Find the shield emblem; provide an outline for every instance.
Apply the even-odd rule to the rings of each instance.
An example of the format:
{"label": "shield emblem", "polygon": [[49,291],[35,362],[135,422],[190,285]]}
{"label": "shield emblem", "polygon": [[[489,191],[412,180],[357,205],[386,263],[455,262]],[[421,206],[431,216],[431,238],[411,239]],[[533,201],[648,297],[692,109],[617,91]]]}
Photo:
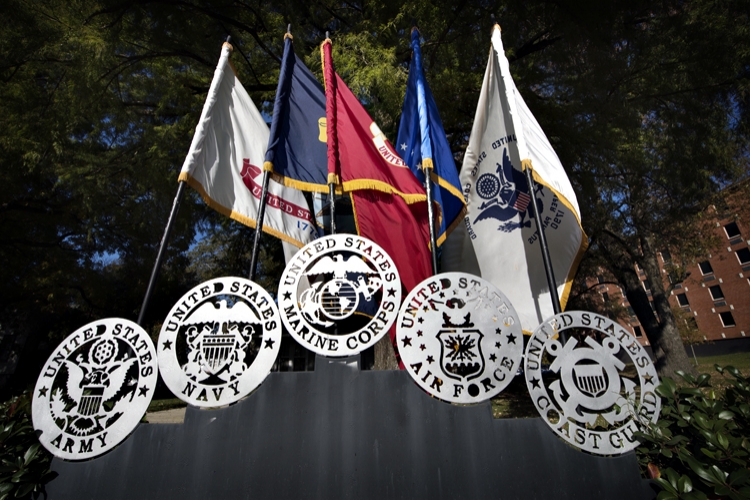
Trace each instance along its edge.
{"label": "shield emblem", "polygon": [[222,370],[229,360],[231,354],[233,353],[235,344],[235,334],[231,333],[227,334],[211,334],[203,335],[201,339],[201,352],[204,365],[209,373],[217,373]]}
{"label": "shield emblem", "polygon": [[98,413],[101,405],[104,391],[104,387],[100,385],[91,385],[87,386],[84,386],[81,398],[77,410],[79,415],[86,417],[94,415]]}
{"label": "shield emblem", "polygon": [[577,389],[586,396],[594,398],[601,396],[606,390],[608,385],[604,370],[602,366],[598,364],[587,364],[585,365],[576,365],[573,369],[573,378]]}
{"label": "shield emblem", "polygon": [[441,352],[441,368],[447,377],[465,382],[477,377],[483,372],[485,363],[481,348],[481,340],[484,336],[478,329],[460,328],[441,329],[437,336],[440,340]]}

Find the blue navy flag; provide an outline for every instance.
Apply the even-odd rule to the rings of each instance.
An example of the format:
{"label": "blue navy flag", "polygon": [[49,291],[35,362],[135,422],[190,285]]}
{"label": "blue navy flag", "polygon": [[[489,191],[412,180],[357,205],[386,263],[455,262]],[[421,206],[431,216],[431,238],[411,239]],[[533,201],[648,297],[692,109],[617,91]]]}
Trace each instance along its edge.
{"label": "blue navy flag", "polygon": [[327,175],[327,146],[325,100],[324,90],[303,62],[296,57],[291,36],[286,34],[285,43],[267,151],[265,157],[264,170],[270,171],[277,182],[305,191],[328,192]]}
{"label": "blue navy flag", "polygon": [[418,30],[413,29],[411,42],[413,51],[406,91],[396,146],[397,151],[418,179],[424,186],[425,176],[421,165],[427,159],[431,159],[433,166],[433,187],[434,199],[440,205],[442,213],[439,230],[437,234],[437,244],[441,245],[449,233],[463,218],[465,211],[464,199],[460,189],[459,175],[432,94],[423,74]]}

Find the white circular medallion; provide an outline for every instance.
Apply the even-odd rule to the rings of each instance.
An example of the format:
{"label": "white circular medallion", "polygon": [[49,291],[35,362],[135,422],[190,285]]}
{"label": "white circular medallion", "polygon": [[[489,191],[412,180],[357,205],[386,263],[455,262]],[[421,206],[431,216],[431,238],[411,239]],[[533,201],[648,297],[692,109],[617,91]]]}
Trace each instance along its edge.
{"label": "white circular medallion", "polygon": [[322,356],[337,357],[354,355],[373,345],[386,334],[396,317],[401,297],[401,286],[398,272],[393,261],[381,247],[369,240],[356,235],[342,234],[320,238],[306,245],[289,261],[281,278],[278,291],[280,312],[285,325],[292,336],[302,345]]}
{"label": "white circular medallion", "polygon": [[400,356],[407,370],[415,381],[426,391],[437,398],[454,403],[475,403],[492,398],[506,388],[520,368],[523,351],[523,337],[520,322],[512,305],[502,292],[489,282],[473,275],[453,272],[440,274],[424,280],[411,291],[403,303],[397,319],[397,343]]}
{"label": "white circular medallion", "polygon": [[[602,455],[622,454],[635,448],[640,444],[634,436],[640,425],[657,422],[661,401],[655,390],[659,382],[655,368],[649,356],[635,337],[616,322],[595,313],[579,311],[570,311],[553,316],[536,329],[527,346],[524,366],[527,386],[531,397],[543,420],[561,437],[573,445],[591,453]],[[629,375],[625,367],[631,363],[636,375]],[[558,337],[562,332],[568,337],[564,346]]]}
{"label": "white circular medallion", "polygon": [[32,417],[34,429],[42,431],[39,442],[57,458],[76,460],[93,458],[110,450],[126,438],[135,428],[143,416],[152,398],[157,378],[156,354],[151,340],[145,331],[135,323],[125,319],[109,318],[93,322],[75,331],[61,343],[46,362],[36,384],[32,404]]}
{"label": "white circular medallion", "polygon": [[169,389],[182,400],[199,407],[221,407],[235,402],[246,396],[261,384],[271,370],[279,351],[281,342],[281,325],[278,310],[271,296],[261,287],[248,279],[236,277],[223,277],[204,282],[186,293],[171,310],[162,327],[157,346],[160,373]]}

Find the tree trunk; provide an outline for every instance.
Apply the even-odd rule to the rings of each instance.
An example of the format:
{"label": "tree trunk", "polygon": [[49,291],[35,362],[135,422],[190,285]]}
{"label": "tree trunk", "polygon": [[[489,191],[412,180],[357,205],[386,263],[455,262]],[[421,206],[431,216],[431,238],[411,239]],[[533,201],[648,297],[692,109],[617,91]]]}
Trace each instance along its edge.
{"label": "tree trunk", "polygon": [[397,370],[398,366],[393,347],[389,335],[386,335],[376,343],[374,347],[374,359],[373,370]]}
{"label": "tree trunk", "polygon": [[675,318],[670,306],[662,275],[657,258],[657,254],[650,237],[641,237],[641,244],[643,255],[643,265],[650,282],[654,307],[659,318],[658,328],[653,331],[647,331],[647,335],[656,356],[656,366],[658,374],[674,377],[675,370],[681,370],[697,376],[697,371],[688,358]]}
{"label": "tree trunk", "polygon": [[635,268],[636,262],[632,255],[622,248],[618,241],[601,241],[601,248],[608,263],[608,267],[623,288],[626,296],[638,319],[651,345],[656,359],[655,366],[660,377],[667,376],[674,378],[674,371],[679,370],[695,374],[695,369],[689,361],[664,289],[663,279],[655,255],[648,243],[641,249],[647,256],[638,256],[644,261],[642,266],[651,284],[654,307],[658,314],[658,318],[652,309],[649,299]]}

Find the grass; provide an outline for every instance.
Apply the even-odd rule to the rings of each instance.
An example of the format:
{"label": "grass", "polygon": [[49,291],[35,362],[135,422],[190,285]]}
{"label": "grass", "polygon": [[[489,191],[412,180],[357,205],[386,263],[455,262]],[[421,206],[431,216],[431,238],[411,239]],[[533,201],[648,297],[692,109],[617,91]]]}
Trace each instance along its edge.
{"label": "grass", "polygon": [[185,402],[177,398],[169,398],[171,399],[152,400],[146,412],[156,412],[163,411],[176,408],[181,408],[187,406]]}

